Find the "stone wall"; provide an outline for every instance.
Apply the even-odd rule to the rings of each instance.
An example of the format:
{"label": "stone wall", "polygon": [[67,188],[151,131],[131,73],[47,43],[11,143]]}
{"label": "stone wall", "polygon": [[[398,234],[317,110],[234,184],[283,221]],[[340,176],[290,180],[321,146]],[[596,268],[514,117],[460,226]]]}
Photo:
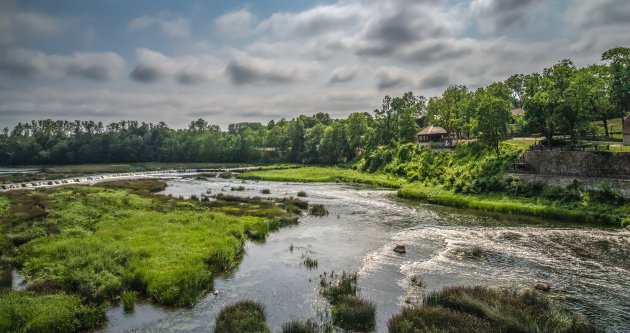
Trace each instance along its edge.
{"label": "stone wall", "polygon": [[623,139],[623,145],[626,146],[630,146],[630,134],[624,134]]}
{"label": "stone wall", "polygon": [[554,151],[529,151],[524,154],[524,160],[528,169],[536,174],[549,175],[588,177],[621,178],[630,178],[630,153],[615,153],[604,151],[588,151],[584,152],[580,151],[564,151],[556,150]]}
{"label": "stone wall", "polygon": [[625,198],[630,199],[630,179],[613,179],[603,178],[581,177],[574,177],[550,175],[530,174],[509,174],[509,176],[516,177],[525,182],[534,183],[541,183],[552,186],[565,187],[573,184],[574,180],[578,181],[582,189],[589,190],[598,190],[605,186],[609,186],[618,190]]}

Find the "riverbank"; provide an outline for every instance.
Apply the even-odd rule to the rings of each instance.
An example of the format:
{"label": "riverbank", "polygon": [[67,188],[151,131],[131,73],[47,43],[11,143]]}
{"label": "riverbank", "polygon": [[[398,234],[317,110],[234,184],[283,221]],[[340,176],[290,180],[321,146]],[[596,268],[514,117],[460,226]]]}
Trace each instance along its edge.
{"label": "riverbank", "polygon": [[304,183],[319,182],[327,183],[334,182],[338,182],[357,183],[374,185],[392,188],[398,188],[407,182],[404,179],[390,175],[381,173],[377,173],[369,174],[350,169],[345,169],[334,167],[299,167],[301,168],[256,171],[243,173],[237,177],[241,179],[256,180],[296,182],[306,182]]}
{"label": "riverbank", "polygon": [[404,179],[381,173],[370,174],[348,169],[325,167],[303,167],[289,170],[258,171],[241,174],[238,178],[274,181],[307,182],[337,182],[360,183],[382,186],[397,189],[399,197],[452,207],[474,209],[493,212],[507,213],[580,222],[600,223],[612,226],[621,226],[630,225],[630,203],[618,205],[584,201],[576,202],[568,202],[532,197],[517,197],[498,193],[482,194],[462,194],[436,186],[430,186],[419,183],[409,183]]}

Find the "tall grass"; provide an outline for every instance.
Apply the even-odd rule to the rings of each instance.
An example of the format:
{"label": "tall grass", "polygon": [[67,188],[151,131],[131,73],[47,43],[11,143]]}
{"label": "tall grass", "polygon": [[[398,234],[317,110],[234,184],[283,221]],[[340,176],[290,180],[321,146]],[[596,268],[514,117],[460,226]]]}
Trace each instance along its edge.
{"label": "tall grass", "polygon": [[238,332],[249,333],[260,333],[271,332],[266,323],[266,314],[263,306],[251,300],[244,300],[228,306],[223,307],[216,320],[214,333],[234,333]]}
{"label": "tall grass", "polygon": [[134,311],[136,298],[136,292],[132,291],[124,291],[121,296],[122,301],[124,310],[126,312],[130,312]]}
{"label": "tall grass", "polygon": [[333,305],[332,312],[333,324],[344,329],[349,331],[368,332],[373,331],[375,327],[376,307],[372,302],[354,296],[344,298],[337,304]]}
{"label": "tall grass", "polygon": [[77,296],[63,295],[38,295],[28,292],[0,292],[0,332],[68,332],[87,331],[98,327],[105,322],[105,313],[103,308],[84,305]]}
{"label": "tall grass", "polygon": [[333,333],[333,327],[329,323],[325,323],[319,324],[312,320],[298,320],[283,324],[282,333]]}
{"label": "tall grass", "polygon": [[424,306],[419,308],[406,308],[399,314],[391,318],[388,324],[389,332],[394,333],[421,332],[597,332],[582,316],[565,311],[554,304],[542,294],[536,291],[529,290],[519,291],[507,289],[496,289],[485,287],[449,287],[440,291],[429,294],[424,301]]}

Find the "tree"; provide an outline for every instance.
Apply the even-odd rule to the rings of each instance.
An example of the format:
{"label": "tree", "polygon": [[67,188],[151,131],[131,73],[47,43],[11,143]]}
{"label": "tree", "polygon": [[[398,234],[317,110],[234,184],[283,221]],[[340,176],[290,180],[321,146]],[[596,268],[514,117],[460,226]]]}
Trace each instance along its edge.
{"label": "tree", "polygon": [[602,61],[608,61],[611,70],[612,80],[610,88],[611,101],[617,113],[623,115],[630,113],[630,48],[626,47],[616,47],[605,51],[602,55]]}
{"label": "tree", "polygon": [[506,138],[509,123],[511,122],[509,92],[507,97],[505,93],[508,89],[503,83],[494,83],[485,89],[479,89],[475,94],[478,118],[477,121],[477,129],[479,133],[479,139],[495,149],[497,156],[500,155],[499,143]]}
{"label": "tree", "polygon": [[573,77],[569,86],[566,91],[566,100],[576,116],[579,120],[578,123],[583,123],[595,119],[603,121],[606,136],[609,135],[608,131],[607,120],[614,116],[613,108],[610,102],[610,82],[609,71],[606,66],[596,65],[582,68],[577,71]]}

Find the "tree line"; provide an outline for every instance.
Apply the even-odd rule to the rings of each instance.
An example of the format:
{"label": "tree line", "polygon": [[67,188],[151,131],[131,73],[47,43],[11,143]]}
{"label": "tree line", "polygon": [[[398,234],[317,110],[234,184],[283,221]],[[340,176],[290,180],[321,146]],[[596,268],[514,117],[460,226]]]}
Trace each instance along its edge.
{"label": "tree line", "polygon": [[[603,53],[602,60],[606,63],[578,68],[569,60],[563,60],[539,73],[513,75],[502,82],[496,82],[473,91],[462,85],[451,85],[439,96],[428,98],[408,92],[399,97],[384,96],[381,107],[371,112],[353,113],[344,119],[332,119],[328,113],[321,112],[311,116],[302,115],[289,120],[271,121],[267,124],[248,122],[232,124],[224,131],[202,119],[192,121],[186,129],[171,129],[164,122],[152,123],[133,121],[121,121],[108,124],[93,121],[39,120],[18,124],[10,130],[6,127],[0,134],[0,164],[7,165],[136,162],[224,162],[333,164],[352,161],[382,146],[390,147],[414,141],[420,125],[436,125],[445,128],[455,140],[476,138],[495,148],[511,133],[517,135],[543,134],[548,144],[552,144],[554,135],[566,134],[574,141],[594,131],[593,121],[601,121],[608,137],[608,120],[620,117],[630,112],[630,48],[616,47]],[[513,116],[509,111],[515,108],[524,108],[525,116]]]}

